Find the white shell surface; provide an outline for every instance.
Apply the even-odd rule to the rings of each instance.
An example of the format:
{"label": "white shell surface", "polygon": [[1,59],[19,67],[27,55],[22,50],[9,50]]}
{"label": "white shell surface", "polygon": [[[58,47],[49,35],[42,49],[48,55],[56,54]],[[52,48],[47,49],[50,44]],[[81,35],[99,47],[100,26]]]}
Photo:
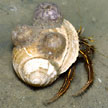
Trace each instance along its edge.
{"label": "white shell surface", "polygon": [[[30,45],[22,47],[22,48],[15,47],[13,50],[13,66],[16,72],[19,77],[20,78],[25,82],[31,85],[36,86],[45,86],[50,84],[55,81],[57,77],[61,74],[65,72],[76,60],[78,56],[79,48],[79,44],[78,35],[75,29],[72,24],[68,21],[64,19],[63,23],[60,28],[48,29],[41,32],[57,32],[63,35],[66,40],[66,44],[65,49],[61,55],[59,57],[51,59],[51,60],[47,58],[46,57],[44,54],[40,53],[36,46],[36,42],[30,44]],[[49,53],[50,55],[50,52]]]}
{"label": "white shell surface", "polygon": [[[19,55],[20,54],[20,56],[17,56],[16,59],[13,59],[13,66],[16,72],[19,77],[20,78],[25,82],[31,85],[36,86],[45,86],[51,83],[55,80],[56,80],[57,76],[57,72],[55,68],[48,60],[41,58],[34,58],[33,59],[34,55],[31,56],[30,54],[27,53],[27,50],[26,52],[25,49],[21,51],[25,51],[25,53],[24,55],[24,52],[20,53],[19,50],[18,53],[15,53]],[[26,53],[28,54],[26,55],[25,55]]]}
{"label": "white shell surface", "polygon": [[[61,74],[65,72],[66,72],[66,71],[76,60],[78,56],[79,52],[79,41],[77,32],[72,24],[68,21],[64,19],[63,25],[62,26],[65,30],[64,29],[65,33],[64,33],[66,37],[67,37],[66,40],[67,38],[66,43],[67,41],[66,47],[66,51],[65,49],[66,55],[64,55],[64,57],[61,68]],[[63,32],[64,31],[60,30],[61,33],[63,33]]]}
{"label": "white shell surface", "polygon": [[25,77],[27,75],[28,76],[29,74],[29,77],[26,77],[29,83],[30,82],[34,84],[40,85],[47,84],[50,82],[51,78],[54,78],[57,74],[56,70],[55,70],[53,65],[49,63],[49,61],[44,59],[38,58],[36,59],[32,59],[25,63],[24,67]]}

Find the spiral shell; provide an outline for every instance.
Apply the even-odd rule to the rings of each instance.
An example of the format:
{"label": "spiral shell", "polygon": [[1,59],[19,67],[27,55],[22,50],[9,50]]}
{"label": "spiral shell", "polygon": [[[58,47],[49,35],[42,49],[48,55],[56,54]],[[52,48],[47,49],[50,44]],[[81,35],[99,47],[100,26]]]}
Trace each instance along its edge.
{"label": "spiral shell", "polygon": [[79,44],[78,35],[75,29],[71,23],[65,19],[63,19],[62,25],[54,28],[47,28],[49,27],[44,28],[44,29],[37,26],[27,26],[17,27],[17,29],[13,31],[12,39],[15,46],[13,50],[13,66],[16,72],[20,79],[22,79],[22,80],[30,85],[37,86],[45,86],[50,84],[56,80],[58,76],[66,71],[76,60],[78,55],[79,49]]}

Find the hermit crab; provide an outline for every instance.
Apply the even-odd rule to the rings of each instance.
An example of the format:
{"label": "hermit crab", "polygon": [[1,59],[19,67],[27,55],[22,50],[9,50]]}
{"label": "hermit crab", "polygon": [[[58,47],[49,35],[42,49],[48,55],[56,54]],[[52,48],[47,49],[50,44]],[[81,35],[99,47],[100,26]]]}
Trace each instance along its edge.
{"label": "hermit crab", "polygon": [[59,10],[57,5],[53,3],[46,3],[46,2],[38,5],[35,11],[34,16],[34,20],[33,25],[29,26],[30,25],[17,26],[15,30],[13,30],[12,35],[12,41],[15,47],[13,49],[13,66],[15,71],[19,78],[29,85],[37,87],[42,87],[47,86],[51,84],[63,73],[67,73],[63,84],[58,93],[51,99],[47,102],[49,103],[53,102],[66,92],[69,87],[74,75],[75,68],[77,59],[79,58],[79,53],[83,58],[88,74],[88,80],[84,87],[77,93],[75,94],[76,96],[81,94],[82,93],[92,84],[93,80],[93,73],[92,62],[90,57],[94,54],[93,46],[88,45],[88,41],[80,36],[81,32],[80,28],[77,32],[74,27],[68,20],[64,19]]}

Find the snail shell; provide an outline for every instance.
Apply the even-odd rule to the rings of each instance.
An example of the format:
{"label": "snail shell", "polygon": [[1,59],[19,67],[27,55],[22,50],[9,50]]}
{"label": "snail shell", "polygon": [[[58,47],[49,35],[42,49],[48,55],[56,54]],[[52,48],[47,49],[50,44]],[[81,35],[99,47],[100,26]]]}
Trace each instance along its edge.
{"label": "snail shell", "polygon": [[13,66],[16,72],[20,79],[22,79],[22,80],[30,85],[35,86],[45,86],[50,84],[56,80],[58,76],[66,71],[76,60],[78,55],[79,49],[79,44],[78,35],[75,29],[71,23],[65,19],[63,19],[61,26],[49,28],[47,27],[43,29],[37,26],[26,26],[28,25],[18,27],[13,31],[12,38],[13,42],[15,46],[13,49]]}

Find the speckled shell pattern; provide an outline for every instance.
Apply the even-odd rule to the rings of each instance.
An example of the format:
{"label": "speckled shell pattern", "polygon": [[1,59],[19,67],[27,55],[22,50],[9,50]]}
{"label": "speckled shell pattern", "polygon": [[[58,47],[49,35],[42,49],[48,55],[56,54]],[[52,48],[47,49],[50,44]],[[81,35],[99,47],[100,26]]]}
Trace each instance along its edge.
{"label": "speckled shell pattern", "polygon": [[64,51],[63,49],[62,53],[56,56],[51,56],[50,58],[50,52],[48,53],[49,55],[42,53],[40,49],[41,49],[37,43],[38,43],[38,40],[35,40],[29,44],[22,47],[14,47],[13,52],[13,66],[15,70],[15,71],[19,77],[21,79],[28,84],[34,86],[46,86],[50,84],[56,80],[60,74],[61,74],[67,71],[71,65],[75,62],[78,56],[79,50],[79,44],[78,35],[75,29],[71,23],[65,19],[64,19],[62,24],[60,27],[56,28],[48,29],[41,31],[41,33],[47,33],[49,32],[62,34],[63,38],[64,38],[66,43],[65,44]]}

